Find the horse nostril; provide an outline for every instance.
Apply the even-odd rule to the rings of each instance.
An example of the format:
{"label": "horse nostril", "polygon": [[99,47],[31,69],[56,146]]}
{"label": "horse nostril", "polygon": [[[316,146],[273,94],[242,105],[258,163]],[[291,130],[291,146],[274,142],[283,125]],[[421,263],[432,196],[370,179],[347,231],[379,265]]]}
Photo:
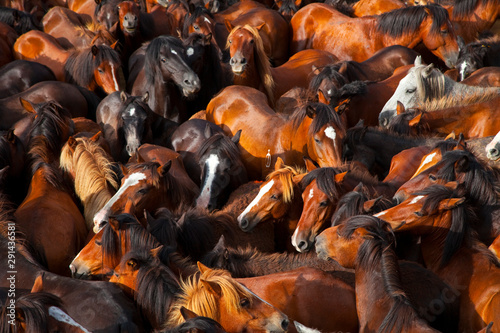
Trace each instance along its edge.
{"label": "horse nostril", "polygon": [[282,321],[281,326],[285,332],[286,331],[287,331],[289,323],[289,320],[286,318]]}
{"label": "horse nostril", "polygon": [[301,251],[305,251],[307,248],[307,243],[304,241],[300,241],[298,245],[298,247]]}
{"label": "horse nostril", "polygon": [[382,122],[382,126],[384,127],[388,126],[388,119],[387,118],[383,118]]}
{"label": "horse nostril", "polygon": [[241,220],[240,224],[240,228],[244,230],[248,228],[249,225],[249,221],[245,218]]}
{"label": "horse nostril", "polygon": [[242,58],[241,60],[241,64],[246,64],[247,62],[246,58]]}
{"label": "horse nostril", "polygon": [[495,148],[493,148],[489,150],[489,152],[491,156],[495,156],[499,154],[498,150]]}
{"label": "horse nostril", "polygon": [[215,207],[214,206],[213,204],[208,204],[207,207],[208,211],[211,212],[213,211]]}
{"label": "horse nostril", "polygon": [[230,61],[230,65],[234,65],[236,62],[237,61],[233,58],[231,58]]}

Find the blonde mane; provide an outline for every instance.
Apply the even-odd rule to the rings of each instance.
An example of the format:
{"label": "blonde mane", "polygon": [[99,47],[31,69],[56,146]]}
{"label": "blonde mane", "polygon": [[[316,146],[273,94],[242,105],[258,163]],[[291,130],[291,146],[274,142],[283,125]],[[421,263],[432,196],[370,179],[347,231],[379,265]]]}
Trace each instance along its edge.
{"label": "blonde mane", "polygon": [[424,75],[425,65],[414,69],[417,79],[417,89],[419,96],[420,103],[414,107],[427,111],[431,111],[458,106],[463,106],[490,101],[492,99],[500,96],[500,89],[496,87],[483,87],[471,86],[456,82],[443,74],[439,70],[435,69],[427,76]]}
{"label": "blonde mane", "polygon": [[[228,42],[233,35],[233,34],[240,29],[244,29],[250,32],[254,38],[255,52],[255,59],[257,70],[259,74],[264,85],[265,91],[270,102],[274,101],[274,89],[275,83],[272,75],[270,62],[265,52],[262,39],[257,29],[249,25],[245,25],[243,26],[238,26],[234,27],[227,38]],[[226,49],[229,48],[229,43],[226,44]]]}
{"label": "blonde mane", "polygon": [[109,200],[113,195],[119,186],[115,172],[112,169],[112,160],[105,151],[96,143],[87,138],[76,138],[76,144],[73,152],[68,143],[65,144],[61,152],[60,161],[60,165],[63,170],[75,174],[74,185],[76,194],[82,202],[84,207],[84,215],[86,223],[88,229],[91,230],[93,226],[93,217]]}
{"label": "blonde mane", "polygon": [[283,200],[285,204],[291,203],[294,196],[294,191],[293,187],[294,187],[293,177],[306,172],[304,170],[298,167],[297,169],[290,166],[285,165],[280,169],[274,171],[267,175],[266,179],[267,181],[273,178],[279,178],[279,180],[282,184],[283,188]]}
{"label": "blonde mane", "polygon": [[174,327],[185,321],[180,312],[182,306],[194,312],[200,316],[208,317],[218,321],[220,320],[220,315],[218,303],[215,296],[206,289],[200,280],[202,279],[209,282],[216,283],[221,289],[226,308],[238,313],[241,309],[240,301],[241,297],[247,297],[251,306],[253,295],[245,288],[234,280],[226,270],[210,269],[200,274],[194,274],[185,280],[182,280],[180,286],[182,290],[176,302],[173,306],[167,323],[167,327]]}

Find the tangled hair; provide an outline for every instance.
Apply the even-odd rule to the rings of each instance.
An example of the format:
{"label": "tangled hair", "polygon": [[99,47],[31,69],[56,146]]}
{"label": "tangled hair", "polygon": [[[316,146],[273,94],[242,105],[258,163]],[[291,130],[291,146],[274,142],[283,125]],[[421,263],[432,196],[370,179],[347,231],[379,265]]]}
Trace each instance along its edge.
{"label": "tangled hair", "polygon": [[281,183],[283,187],[283,202],[286,204],[290,204],[294,196],[294,186],[293,177],[306,172],[302,169],[298,168],[298,169],[293,167],[284,165],[281,169],[276,170],[267,175],[266,180],[267,181],[274,178],[278,178]]}

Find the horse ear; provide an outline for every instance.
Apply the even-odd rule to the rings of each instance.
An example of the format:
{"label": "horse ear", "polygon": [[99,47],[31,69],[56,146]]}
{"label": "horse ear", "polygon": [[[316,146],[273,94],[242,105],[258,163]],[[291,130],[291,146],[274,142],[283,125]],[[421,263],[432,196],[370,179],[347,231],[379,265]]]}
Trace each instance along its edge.
{"label": "horse ear", "polygon": [[453,131],[449,134],[448,134],[444,140],[446,141],[449,140],[454,140],[456,137],[455,132]]}
{"label": "horse ear", "polygon": [[417,55],[414,62],[414,66],[417,67],[422,65],[422,58],[419,54],[418,57]]}
{"label": "horse ear", "polygon": [[343,62],[341,66],[338,71],[339,74],[345,74],[347,70],[347,62]]}
{"label": "horse ear", "polygon": [[371,200],[367,200],[363,205],[363,208],[364,212],[371,212],[373,208],[382,198],[382,196],[379,197]]}
{"label": "horse ear", "polygon": [[261,23],[260,25],[253,27],[258,31],[260,31],[265,24],[265,22]]}
{"label": "horse ear", "polygon": [[362,182],[357,183],[359,184],[352,190],[355,192],[361,193],[364,185]]}
{"label": "horse ear", "polygon": [[357,123],[353,128],[363,128],[364,126],[364,119],[360,119]]}
{"label": "horse ear", "polygon": [[456,171],[461,172],[467,172],[465,171],[469,170],[470,162],[469,157],[466,155],[463,156],[455,162],[455,167]]}
{"label": "horse ear", "polygon": [[343,182],[343,181],[345,177],[349,171],[346,171],[335,175],[335,181],[336,183],[340,183]]}
{"label": "horse ear", "polygon": [[153,258],[154,257],[158,257],[160,253],[164,246],[163,245],[159,245],[159,246],[155,248],[150,250],[150,252]]}
{"label": "horse ear", "polygon": [[456,181],[450,181],[446,183],[445,186],[446,187],[450,190],[454,191],[455,190],[456,190],[458,186],[458,182]]}
{"label": "horse ear", "polygon": [[425,67],[425,68],[423,72],[423,76],[426,77],[428,77],[432,72],[434,68],[434,63],[433,65],[432,63]]}
{"label": "horse ear", "polygon": [[16,136],[14,132],[14,129],[9,129],[6,134],[5,136],[6,138],[10,143],[14,144],[16,140]]}
{"label": "horse ear", "polygon": [[312,65],[312,73],[315,75],[319,75],[321,72],[321,70],[317,67],[314,65]]}
{"label": "horse ear", "polygon": [[190,320],[188,319],[193,319],[198,317],[198,315],[192,311],[188,309],[181,305],[180,312],[185,321]]}
{"label": "horse ear", "polygon": [[75,150],[77,143],[76,139],[72,136],[70,136],[67,141],[68,146],[72,153],[76,152],[75,151]]}
{"label": "horse ear", "polygon": [[149,100],[149,93],[147,90],[142,97],[142,101],[147,104]]}
{"label": "horse ear", "polygon": [[421,111],[419,114],[414,117],[414,118],[409,121],[409,126],[412,127],[416,126],[420,123],[422,115]]}
{"label": "horse ear", "polygon": [[231,22],[227,19],[225,19],[224,22],[225,25],[227,30],[230,32],[231,31],[235,28],[234,27]]}
{"label": "horse ear", "polygon": [[310,158],[304,157],[303,159],[306,166],[306,170],[309,172],[313,171],[313,170],[317,169],[317,167],[314,163]]}
{"label": "horse ear", "polygon": [[100,131],[98,132],[91,137],[90,140],[92,142],[97,142],[100,138],[102,134],[102,131]]}
{"label": "horse ear", "polygon": [[32,293],[40,292],[43,291],[43,282],[44,272],[41,272],[36,278],[32,287],[31,292]]}
{"label": "horse ear", "polygon": [[314,118],[316,114],[316,110],[310,105],[307,105],[306,108],[306,114],[308,117],[313,119]]}
{"label": "horse ear", "polygon": [[97,5],[99,5],[101,2],[101,0],[94,0]]}
{"label": "horse ear", "polygon": [[281,169],[285,166],[284,162],[281,157],[278,157],[276,162],[275,165],[275,170],[277,170]]}
{"label": "horse ear", "polygon": [[217,243],[213,249],[214,252],[219,252],[225,249],[225,240],[224,235],[221,235]]}
{"label": "horse ear", "polygon": [[445,199],[440,202],[439,207],[440,210],[450,210],[462,204],[465,200],[465,198],[463,197],[461,198],[457,198]]}
{"label": "horse ear", "polygon": [[21,97],[19,99],[21,104],[25,110],[31,113],[35,113],[36,115],[36,111],[33,104],[29,101],[26,100]]}
{"label": "horse ear", "polygon": [[302,4],[302,0],[295,0],[295,5],[298,7],[296,8],[300,8]]}
{"label": "horse ear", "polygon": [[118,51],[119,46],[119,42],[118,40],[116,41],[112,44],[110,46],[112,49]]}
{"label": "horse ear", "polygon": [[173,161],[169,160],[163,165],[159,167],[158,166],[158,171],[161,176],[165,176],[171,168],[172,162]]}
{"label": "horse ear", "polygon": [[405,112],[405,109],[404,104],[399,101],[397,101],[397,105],[396,109],[397,115],[399,115]]}
{"label": "horse ear", "polygon": [[144,209],[144,217],[146,221],[146,222],[149,226],[153,220],[154,222],[154,219],[150,212],[148,210]]}
{"label": "horse ear", "polygon": [[121,164],[119,165],[121,170],[121,171],[123,175],[124,176],[125,176],[129,173],[128,169],[125,165]]}
{"label": "horse ear", "polygon": [[93,56],[97,56],[97,55],[99,52],[99,48],[95,45],[93,45],[91,49],[92,54]]}
{"label": "horse ear", "polygon": [[205,36],[204,37],[203,41],[204,41],[203,45],[206,46],[211,44],[212,37],[212,33],[209,33]]}
{"label": "horse ear", "polygon": [[209,123],[207,122],[204,132],[204,135],[206,139],[210,138],[212,135],[212,133],[211,128]]}
{"label": "horse ear", "polygon": [[211,271],[211,269],[210,268],[206,266],[202,263],[198,261],[197,264],[197,266],[199,270],[202,275],[206,273],[207,272]]}
{"label": "horse ear", "polygon": [[108,223],[110,226],[114,231],[118,231],[120,228],[120,224],[118,220],[113,216],[108,216]]}
{"label": "horse ear", "polygon": [[222,291],[220,286],[217,283],[203,279],[200,278],[200,281],[202,284],[207,290],[209,292],[216,295],[220,296],[222,295]]}
{"label": "horse ear", "polygon": [[127,99],[127,95],[125,91],[121,91],[120,94],[120,98],[122,102],[125,102]]}
{"label": "horse ear", "polygon": [[466,46],[464,39],[460,36],[457,36],[457,43],[459,47],[459,51],[461,51],[465,50]]}
{"label": "horse ear", "polygon": [[240,140],[242,129],[241,129],[237,131],[235,135],[231,138],[231,140],[234,144],[238,144]]}

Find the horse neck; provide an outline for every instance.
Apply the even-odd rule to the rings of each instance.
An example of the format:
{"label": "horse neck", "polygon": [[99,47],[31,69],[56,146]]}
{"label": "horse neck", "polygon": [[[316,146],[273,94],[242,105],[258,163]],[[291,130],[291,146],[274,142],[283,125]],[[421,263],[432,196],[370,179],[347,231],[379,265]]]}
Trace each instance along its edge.
{"label": "horse neck", "polygon": [[[304,118],[300,124],[295,128],[292,120],[290,119],[286,122],[281,131],[278,139],[281,146],[286,150],[295,151],[302,155],[309,156],[307,146],[309,133],[309,129],[311,125],[313,120],[307,116],[304,116]],[[290,162],[285,161],[285,163],[290,164]]]}
{"label": "horse neck", "polygon": [[240,75],[234,75],[233,82],[234,85],[239,85],[248,86],[256,89],[266,93],[264,88],[263,81],[257,69],[255,59],[250,66],[248,63],[244,72]]}
{"label": "horse neck", "polygon": [[460,18],[454,17],[452,11],[453,7],[448,8],[450,18],[453,23],[461,23],[454,26],[457,28],[456,34],[462,36],[467,44],[476,40],[480,32],[488,30],[492,27],[500,13],[500,1],[483,1],[479,0],[478,4],[472,13],[466,18]]}

